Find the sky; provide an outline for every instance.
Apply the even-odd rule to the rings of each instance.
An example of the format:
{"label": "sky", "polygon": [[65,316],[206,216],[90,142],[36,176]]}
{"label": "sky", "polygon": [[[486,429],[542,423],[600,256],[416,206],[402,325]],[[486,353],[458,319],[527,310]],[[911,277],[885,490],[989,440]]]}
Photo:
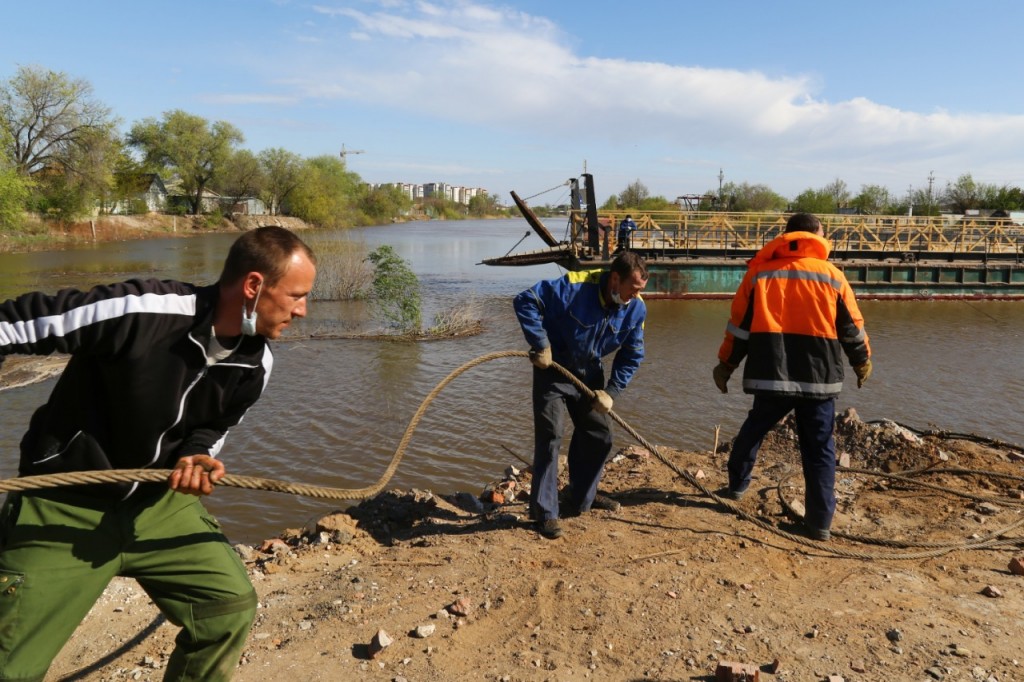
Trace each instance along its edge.
{"label": "sky", "polygon": [[897,195],[932,184],[936,193],[968,172],[976,182],[1024,187],[1024,63],[1018,45],[1024,5],[1017,0],[900,1],[625,0],[431,0],[178,0],[172,3],[64,0],[2,0],[4,36],[0,44],[0,81],[9,80],[20,66],[38,66],[86,80],[128,131],[133,123],[176,109],[237,126],[252,152],[281,147],[307,157],[338,154],[345,146],[347,166],[368,182],[444,183],[483,188],[508,203],[510,190],[536,205],[565,203],[567,179],[592,172],[599,202],[640,180],[652,194],[668,198],[717,191],[720,181],[766,185],[786,198],[842,180],[854,195],[865,185],[882,185]]}

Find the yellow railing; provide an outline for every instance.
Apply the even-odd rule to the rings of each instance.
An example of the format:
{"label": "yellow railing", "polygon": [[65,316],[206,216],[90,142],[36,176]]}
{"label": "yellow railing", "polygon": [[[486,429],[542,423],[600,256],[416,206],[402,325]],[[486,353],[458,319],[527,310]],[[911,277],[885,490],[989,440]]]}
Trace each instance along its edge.
{"label": "yellow railing", "polygon": [[[838,250],[900,252],[922,251],[968,253],[1024,253],[1024,228],[1008,220],[956,216],[824,215],[819,215],[827,237]],[[667,249],[694,248],[757,249],[783,231],[789,216],[777,213],[703,212],[691,211],[652,211],[643,213],[629,212],[638,227],[632,241],[634,248]],[[618,225],[625,216],[626,212],[599,212],[601,225],[611,230],[610,241],[614,244]],[[572,235],[577,242],[584,242],[585,212],[573,211],[569,218]]]}

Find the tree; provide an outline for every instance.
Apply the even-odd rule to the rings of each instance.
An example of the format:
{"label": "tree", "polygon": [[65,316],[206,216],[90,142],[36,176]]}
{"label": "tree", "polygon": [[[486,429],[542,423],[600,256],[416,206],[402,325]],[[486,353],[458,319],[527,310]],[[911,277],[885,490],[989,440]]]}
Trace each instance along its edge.
{"label": "tree", "polygon": [[0,86],[0,128],[4,131],[3,140],[5,156],[11,160],[16,171],[26,176],[35,175],[45,170],[50,173],[75,171],[82,160],[91,156],[93,144],[107,145],[114,137],[117,121],[112,117],[110,109],[92,97],[92,86],[86,81],[34,66],[19,67],[15,76]]}
{"label": "tree", "polygon": [[969,172],[960,176],[955,183],[948,184],[945,193],[945,200],[947,204],[954,213],[963,214],[972,209],[981,208],[981,196],[980,189]]}
{"label": "tree", "polygon": [[1005,185],[998,187],[993,186],[993,192],[991,197],[987,201],[987,207],[998,210],[1009,211],[1016,211],[1024,208],[1024,193],[1021,188]]}
{"label": "tree", "polygon": [[865,214],[882,214],[889,210],[894,202],[890,193],[886,187],[878,185],[862,185],[860,193],[852,199],[851,204],[856,209]]}
{"label": "tree", "polygon": [[480,217],[491,215],[496,215],[502,212],[498,204],[497,198],[485,193],[480,193],[470,198],[468,206],[470,215]]}
{"label": "tree", "polygon": [[390,245],[382,245],[369,254],[368,258],[374,266],[373,290],[374,294],[373,304],[378,317],[392,327],[404,332],[419,332],[421,325],[421,301],[418,279],[406,261],[399,256]]}
{"label": "tree", "polygon": [[746,212],[763,212],[784,210],[788,203],[786,199],[763,184],[737,183],[729,182],[722,186],[722,196],[726,198],[726,206],[715,206],[712,200],[716,201],[719,195],[718,190],[708,190],[704,196],[713,199],[701,199],[700,210],[722,210]]}
{"label": "tree", "polygon": [[385,224],[407,213],[412,205],[412,201],[401,188],[390,185],[374,187],[362,195],[359,200],[358,205],[361,211],[371,224]]}
{"label": "tree", "polygon": [[[11,161],[4,154],[0,154],[0,229],[8,230],[19,226],[29,197],[31,181],[18,172]],[[8,133],[0,129],[0,149],[6,149],[7,145],[2,143]]]}
{"label": "tree", "polygon": [[795,198],[792,203],[791,207],[794,212],[803,212],[819,214],[827,214],[835,212],[834,196],[823,189],[807,189]]}
{"label": "tree", "polygon": [[304,161],[299,155],[281,148],[272,148],[260,152],[258,159],[264,177],[263,198],[273,216],[281,213],[281,208],[300,183]]}
{"label": "tree", "polygon": [[256,196],[263,190],[264,180],[263,170],[257,158],[252,152],[246,149],[237,149],[229,156],[224,166],[217,183],[216,189],[219,193],[236,198],[251,197]]}
{"label": "tree", "polygon": [[332,155],[323,155],[306,160],[302,171],[300,184],[291,194],[289,202],[289,214],[321,227],[342,227],[357,224],[361,218],[356,206],[361,194],[362,181],[358,175],[347,171],[344,162]]}
{"label": "tree", "polygon": [[188,198],[192,214],[199,214],[202,207],[202,197],[208,186],[214,183],[226,165],[233,151],[234,146],[244,141],[242,133],[230,123],[218,121],[211,124],[206,119],[178,110],[164,113],[162,121],[150,118],[134,124],[128,138],[129,144],[143,151],[145,164],[156,169],[166,170],[178,177],[182,190]]}
{"label": "tree", "polygon": [[638,179],[629,185],[618,197],[618,204],[623,207],[634,208],[640,208],[642,203],[649,195],[649,189]]}
{"label": "tree", "polygon": [[838,212],[838,209],[846,207],[850,198],[850,194],[846,184],[843,180],[837,178],[822,189],[823,193],[828,195],[832,198],[833,206],[829,212],[834,213]]}

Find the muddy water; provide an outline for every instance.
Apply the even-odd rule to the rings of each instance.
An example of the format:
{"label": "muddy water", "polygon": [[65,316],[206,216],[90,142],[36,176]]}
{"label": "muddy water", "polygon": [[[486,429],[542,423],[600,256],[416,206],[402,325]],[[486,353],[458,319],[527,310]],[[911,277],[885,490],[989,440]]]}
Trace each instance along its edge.
{"label": "muddy water", "polygon": [[[467,221],[391,226],[328,234],[331,239],[354,239],[371,248],[386,242],[411,263],[420,278],[427,314],[459,301],[475,300],[486,321],[486,332],[468,339],[412,344],[360,340],[292,341],[275,344],[276,365],[267,393],[229,437],[223,456],[233,473],[353,488],[373,483],[385,467],[412,414],[438,382],[463,363],[486,352],[526,348],[511,310],[510,297],[540,278],[559,276],[555,266],[498,269],[476,264],[483,258],[507,252],[527,230],[521,221]],[[875,374],[862,391],[849,380],[838,407],[855,407],[865,419],[890,418],[917,427],[981,433],[1015,442],[1024,442],[1024,370],[1024,302],[863,302],[875,357]],[[728,302],[651,301],[647,329],[648,359],[615,409],[651,441],[684,448],[711,449],[716,424],[725,439],[733,436],[751,401],[740,392],[720,395],[709,377],[728,311]],[[514,357],[482,365],[461,376],[442,393],[420,423],[392,486],[477,491],[482,483],[496,477],[516,457],[530,458],[532,437],[528,362]],[[46,290],[116,280],[136,274],[213,281],[232,236],[211,236],[131,242],[42,254],[0,254],[0,298],[33,288]],[[339,505],[274,493],[222,489],[209,502],[234,541],[256,541],[283,528],[300,526]],[[52,381],[0,394],[0,475],[16,471],[17,445],[30,414],[52,388]],[[357,304],[314,303],[307,328],[340,320],[344,326],[363,319],[366,312]],[[540,248],[540,241],[532,235],[518,249]]]}

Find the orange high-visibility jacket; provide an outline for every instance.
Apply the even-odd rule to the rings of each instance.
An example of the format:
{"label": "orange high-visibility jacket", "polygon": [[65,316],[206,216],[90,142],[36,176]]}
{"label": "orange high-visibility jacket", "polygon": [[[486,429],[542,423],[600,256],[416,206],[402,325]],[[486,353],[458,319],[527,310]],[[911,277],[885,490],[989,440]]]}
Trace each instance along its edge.
{"label": "orange high-visibility jacket", "polygon": [[746,393],[796,396],[819,399],[834,397],[840,393],[844,376],[842,357],[843,352],[855,368],[870,359],[870,347],[863,320],[851,288],[842,272],[827,260],[831,248],[828,240],[808,232],[792,232],[781,235],[763,247],[749,263],[747,271],[732,301],[730,320],[717,357],[734,368],[746,357],[742,386]]}

